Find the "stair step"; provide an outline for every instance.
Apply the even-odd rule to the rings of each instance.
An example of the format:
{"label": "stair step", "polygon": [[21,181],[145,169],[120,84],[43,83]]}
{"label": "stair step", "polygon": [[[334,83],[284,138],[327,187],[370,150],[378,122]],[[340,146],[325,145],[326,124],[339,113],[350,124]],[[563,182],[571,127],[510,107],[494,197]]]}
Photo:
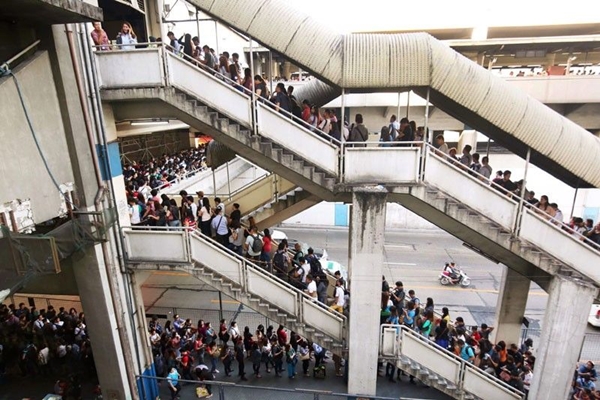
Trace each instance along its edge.
{"label": "stair step", "polygon": [[[283,313],[277,313],[277,316],[283,318],[287,317],[287,314]],[[288,321],[289,323],[289,320]]]}
{"label": "stair step", "polygon": [[312,333],[316,332],[317,331],[313,328],[307,327],[304,328],[305,332]]}
{"label": "stair step", "polygon": [[237,287],[233,287],[232,286],[231,291],[236,292],[241,292],[242,290],[242,288]]}
{"label": "stair step", "polygon": [[287,322],[290,323],[296,323],[297,321],[297,319],[295,318],[287,318]]}

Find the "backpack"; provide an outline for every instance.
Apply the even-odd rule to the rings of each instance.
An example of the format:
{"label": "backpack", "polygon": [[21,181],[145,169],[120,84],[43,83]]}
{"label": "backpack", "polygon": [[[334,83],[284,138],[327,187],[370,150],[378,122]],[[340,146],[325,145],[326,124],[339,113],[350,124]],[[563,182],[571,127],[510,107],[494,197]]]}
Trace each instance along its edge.
{"label": "backpack", "polygon": [[273,265],[278,269],[282,271],[286,270],[285,269],[285,263],[284,256],[283,252],[279,251],[277,251],[274,256],[273,259]]}
{"label": "backpack", "polygon": [[289,98],[291,105],[291,113],[296,117],[300,119],[302,118],[302,108],[296,97],[292,95],[293,96],[289,96]]}
{"label": "backpack", "polygon": [[320,261],[316,258],[312,258],[310,262],[310,271],[311,275],[315,278],[322,275],[323,274],[322,267]]}
{"label": "backpack", "polygon": [[259,236],[257,235],[255,235],[254,237],[253,235],[252,250],[255,253],[259,253],[261,252],[263,247],[263,243]]}

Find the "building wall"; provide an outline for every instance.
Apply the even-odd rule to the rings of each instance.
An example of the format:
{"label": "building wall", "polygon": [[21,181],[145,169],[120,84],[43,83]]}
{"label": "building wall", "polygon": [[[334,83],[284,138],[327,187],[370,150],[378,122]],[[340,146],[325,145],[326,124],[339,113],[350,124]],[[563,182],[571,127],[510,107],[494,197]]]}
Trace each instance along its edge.
{"label": "building wall", "polygon": [[[14,79],[10,77],[5,77],[0,80],[0,96],[3,100],[0,116],[0,143],[2,143],[2,157],[0,157],[0,203],[21,199],[30,198],[35,222],[40,222],[56,217],[61,205],[61,196],[44,167],[42,160],[27,122],[17,91]],[[59,184],[73,182],[73,176],[56,89],[54,85],[48,52],[40,52],[33,58],[16,67],[14,72],[18,79],[27,109],[41,149],[47,160],[50,170]]]}

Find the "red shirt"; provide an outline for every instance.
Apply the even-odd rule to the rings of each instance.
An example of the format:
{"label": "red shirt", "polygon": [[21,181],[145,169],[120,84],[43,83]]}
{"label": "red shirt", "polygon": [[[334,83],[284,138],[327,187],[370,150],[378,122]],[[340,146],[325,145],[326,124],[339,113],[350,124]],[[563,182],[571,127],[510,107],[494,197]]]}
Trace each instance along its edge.
{"label": "red shirt", "polygon": [[285,330],[282,329],[277,332],[277,333],[279,344],[283,346],[284,345],[287,343],[287,332],[286,334]]}
{"label": "red shirt", "polygon": [[270,254],[271,252],[271,246],[272,240],[269,238],[265,236],[264,238],[263,236],[263,247],[262,251],[265,253]]}
{"label": "red shirt", "polygon": [[303,109],[302,114],[302,119],[308,123],[311,115],[311,111],[310,107],[306,107],[306,105]]}

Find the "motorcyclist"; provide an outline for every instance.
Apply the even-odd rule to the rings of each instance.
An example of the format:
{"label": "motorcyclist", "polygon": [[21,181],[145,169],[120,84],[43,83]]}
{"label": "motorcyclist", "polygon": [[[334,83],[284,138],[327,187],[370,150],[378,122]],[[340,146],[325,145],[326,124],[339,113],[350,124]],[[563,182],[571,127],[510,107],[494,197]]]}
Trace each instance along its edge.
{"label": "motorcyclist", "polygon": [[450,262],[452,263],[446,263],[445,266],[444,271],[447,272],[452,281],[453,284],[459,283],[460,273],[456,266],[455,262]]}

